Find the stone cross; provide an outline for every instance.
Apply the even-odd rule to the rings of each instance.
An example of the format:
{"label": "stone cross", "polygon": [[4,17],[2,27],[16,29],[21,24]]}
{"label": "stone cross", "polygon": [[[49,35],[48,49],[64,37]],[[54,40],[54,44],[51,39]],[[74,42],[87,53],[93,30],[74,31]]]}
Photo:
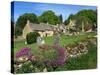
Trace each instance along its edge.
{"label": "stone cross", "polygon": [[58,30],[54,31],[54,45],[59,46],[60,46],[60,35],[58,31],[56,31]]}

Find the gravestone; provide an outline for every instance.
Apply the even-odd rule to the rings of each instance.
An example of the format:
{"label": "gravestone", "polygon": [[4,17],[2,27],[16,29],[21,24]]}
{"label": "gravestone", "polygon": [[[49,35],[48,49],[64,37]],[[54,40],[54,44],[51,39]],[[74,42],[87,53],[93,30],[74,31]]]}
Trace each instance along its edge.
{"label": "gravestone", "polygon": [[60,46],[60,35],[57,30],[54,35],[54,45],[59,46]]}
{"label": "gravestone", "polygon": [[38,36],[40,37],[37,37],[37,45],[41,45],[45,44],[45,42],[42,37]]}
{"label": "gravestone", "polygon": [[27,45],[27,41],[25,41],[25,45]]}

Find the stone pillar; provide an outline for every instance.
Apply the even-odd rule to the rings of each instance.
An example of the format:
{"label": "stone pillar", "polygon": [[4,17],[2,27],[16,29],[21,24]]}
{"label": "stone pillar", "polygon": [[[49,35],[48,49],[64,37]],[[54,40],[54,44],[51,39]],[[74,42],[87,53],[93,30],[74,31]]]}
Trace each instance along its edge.
{"label": "stone pillar", "polygon": [[31,24],[30,23],[29,19],[28,21],[27,19],[27,25]]}
{"label": "stone pillar", "polygon": [[56,32],[55,30],[54,37],[54,45],[59,46],[60,46],[60,35],[57,30]]}

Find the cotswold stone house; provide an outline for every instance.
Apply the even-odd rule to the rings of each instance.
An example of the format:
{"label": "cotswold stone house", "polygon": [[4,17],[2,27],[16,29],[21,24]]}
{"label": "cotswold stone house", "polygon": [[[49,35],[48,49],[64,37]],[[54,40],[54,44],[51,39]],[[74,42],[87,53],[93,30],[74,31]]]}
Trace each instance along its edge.
{"label": "cotswold stone house", "polygon": [[67,29],[69,32],[69,29],[75,29],[76,23],[76,21],[75,20],[71,20],[71,18],[68,25],[67,24]]}
{"label": "cotswold stone house", "polygon": [[[70,20],[66,28],[67,28],[68,33],[70,30],[71,29],[75,31],[76,31],[76,25],[77,27],[76,20],[74,20],[70,19]],[[87,29],[86,31],[85,26],[84,22],[82,22],[81,26],[82,26],[81,30],[82,28],[81,32],[92,32],[93,31],[92,28]],[[89,24],[88,21],[87,24]]]}
{"label": "cotswold stone house", "polygon": [[34,32],[35,31],[39,33],[41,37],[50,36],[51,36],[55,33],[53,31],[53,26],[47,23],[48,24],[44,23],[37,24],[31,23],[28,19],[27,23],[24,28],[23,31],[22,37],[25,39],[27,34],[31,32]]}

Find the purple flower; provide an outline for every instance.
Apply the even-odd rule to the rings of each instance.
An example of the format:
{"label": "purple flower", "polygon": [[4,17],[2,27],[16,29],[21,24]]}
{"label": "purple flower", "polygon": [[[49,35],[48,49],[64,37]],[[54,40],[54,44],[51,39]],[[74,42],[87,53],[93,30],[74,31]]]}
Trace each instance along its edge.
{"label": "purple flower", "polygon": [[60,64],[64,64],[65,60],[65,49],[60,47],[56,50],[58,50],[59,56],[57,60],[58,63]]}
{"label": "purple flower", "polygon": [[31,54],[31,48],[23,48],[16,53],[16,58],[26,55],[24,56],[30,56]]}
{"label": "purple flower", "polygon": [[[61,47],[57,46],[53,46],[54,49],[57,50],[58,54],[58,57],[55,59],[50,61],[50,64],[53,66],[59,66],[64,64],[65,62],[65,49]],[[47,65],[49,63],[48,61]]]}

